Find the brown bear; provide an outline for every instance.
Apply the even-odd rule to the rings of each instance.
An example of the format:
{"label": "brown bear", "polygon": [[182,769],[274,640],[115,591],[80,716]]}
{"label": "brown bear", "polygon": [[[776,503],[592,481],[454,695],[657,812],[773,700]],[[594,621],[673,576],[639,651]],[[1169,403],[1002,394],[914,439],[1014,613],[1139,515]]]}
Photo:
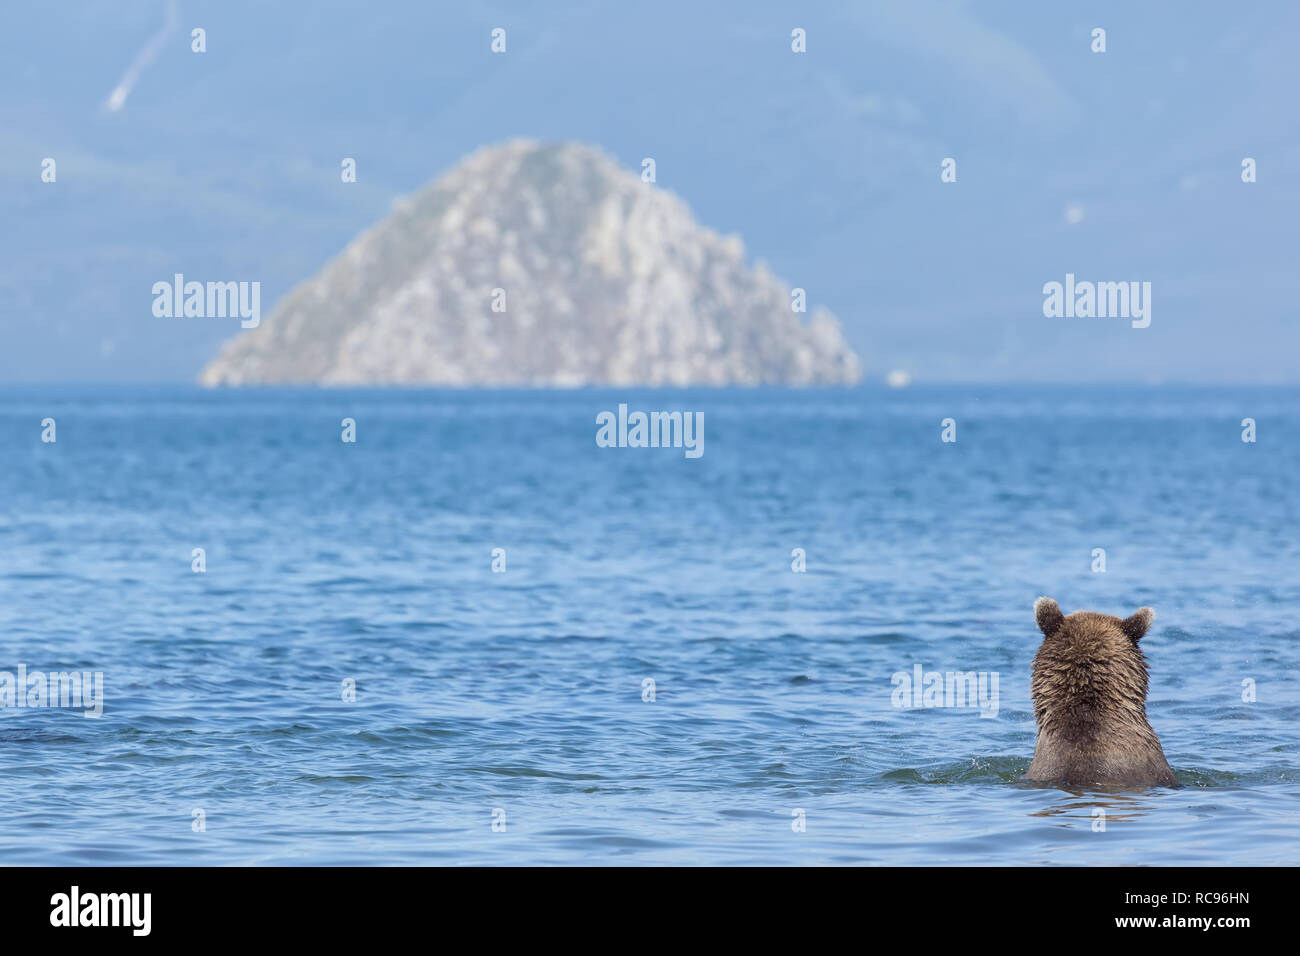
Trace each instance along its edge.
{"label": "brown bear", "polygon": [[1083,610],[1064,616],[1055,600],[1041,596],[1034,604],[1035,619],[1045,638],[1034,659],[1031,686],[1038,732],[1034,755],[1024,780],[1072,787],[1137,788],[1178,785],[1157,737],[1146,717],[1145,704],[1148,687],[1148,666],[1138,644],[1156,615],[1145,606],[1126,619]]}

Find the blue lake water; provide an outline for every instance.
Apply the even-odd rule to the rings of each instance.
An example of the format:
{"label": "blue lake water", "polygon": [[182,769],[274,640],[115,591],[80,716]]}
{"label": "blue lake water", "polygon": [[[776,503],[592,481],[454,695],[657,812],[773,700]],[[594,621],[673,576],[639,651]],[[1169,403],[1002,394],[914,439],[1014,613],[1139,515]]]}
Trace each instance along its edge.
{"label": "blue lake water", "polygon": [[[0,670],[103,672],[103,716],[68,707],[0,708],[0,864],[497,863],[1251,864],[1300,862],[1300,390],[1264,389],[951,387],[900,390],[502,392],[3,388],[0,401]],[[1184,787],[1133,794],[1075,793],[1016,785],[1035,745],[1028,672],[1040,639],[1030,606],[1043,593],[1071,609],[1127,614],[1145,603],[1159,616],[1143,642],[1152,670],[1149,716]],[[596,446],[596,414],[618,406],[704,412],[704,452]],[[999,675],[996,717],[970,707],[896,708],[892,676],[918,667]],[[340,441],[342,418],[356,419],[356,443]],[[1257,442],[1241,441],[1244,417],[1256,419]],[[55,419],[57,441],[41,442],[42,419]],[[946,417],[956,420],[957,442],[940,441]],[[192,571],[193,549],[204,548],[206,572]],[[806,573],[792,571],[793,549],[806,553]],[[494,548],[505,549],[505,572],[492,571]]]}

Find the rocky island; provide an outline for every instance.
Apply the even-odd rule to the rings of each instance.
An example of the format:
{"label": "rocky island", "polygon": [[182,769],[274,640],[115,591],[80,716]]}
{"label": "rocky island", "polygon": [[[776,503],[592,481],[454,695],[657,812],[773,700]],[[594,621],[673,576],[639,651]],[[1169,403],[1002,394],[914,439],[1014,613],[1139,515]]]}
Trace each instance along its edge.
{"label": "rocky island", "polygon": [[585,144],[518,141],[479,150],[412,197],[399,201],[390,215],[355,239],[317,274],[292,290],[260,324],[231,340],[199,376],[209,386],[283,384],[571,387],[589,385],[633,386],[852,385],[860,379],[860,365],[831,313],[817,309],[808,318],[792,310],[791,288],[760,268],[748,268],[740,238],[722,236],[697,224],[685,203]]}

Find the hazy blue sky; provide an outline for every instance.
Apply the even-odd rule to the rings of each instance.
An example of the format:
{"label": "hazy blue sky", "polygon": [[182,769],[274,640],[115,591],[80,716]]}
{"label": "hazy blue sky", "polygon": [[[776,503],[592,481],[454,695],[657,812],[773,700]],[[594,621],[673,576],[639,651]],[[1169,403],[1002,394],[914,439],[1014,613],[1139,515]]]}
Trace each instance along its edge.
{"label": "hazy blue sky", "polygon": [[[1300,4],[1262,3],[798,2],[677,3],[205,2],[177,1],[170,31],[166,1],[50,4],[18,0],[0,15],[0,381],[190,381],[238,321],[155,319],[150,287],[178,271],[200,279],[261,280],[264,311],[391,206],[478,146],[520,136],[595,142],[631,169],[653,155],[660,186],[683,196],[704,226],[743,236],[749,255],[838,315],[872,379],[901,366],[923,380],[1296,382],[1300,340],[1295,290],[1300,179]],[[1082,279],[1152,283],[1151,327],[1135,330],[1123,319],[1044,318],[1042,286],[1070,272]],[[134,60],[142,67],[119,110],[104,106]],[[359,183],[340,183],[341,157],[357,158]],[[505,27],[509,52],[492,55],[489,32]],[[206,29],[207,53],[190,52],[191,28]],[[944,157],[957,159],[957,183],[939,182]],[[807,30],[807,53],[790,52],[792,28]],[[40,182],[43,158],[57,160],[57,183]],[[1256,159],[1258,182],[1241,182],[1242,158]],[[1106,28],[1107,53],[1091,52],[1093,27]]]}

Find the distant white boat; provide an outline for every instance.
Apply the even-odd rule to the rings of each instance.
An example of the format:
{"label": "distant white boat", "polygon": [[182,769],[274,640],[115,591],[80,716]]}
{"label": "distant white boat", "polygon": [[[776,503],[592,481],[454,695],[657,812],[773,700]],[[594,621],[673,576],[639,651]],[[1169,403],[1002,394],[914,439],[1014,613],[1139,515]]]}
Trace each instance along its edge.
{"label": "distant white boat", "polygon": [[904,388],[909,386],[912,381],[912,376],[907,372],[903,370],[893,370],[886,375],[885,379],[885,383],[888,387],[895,388]]}

